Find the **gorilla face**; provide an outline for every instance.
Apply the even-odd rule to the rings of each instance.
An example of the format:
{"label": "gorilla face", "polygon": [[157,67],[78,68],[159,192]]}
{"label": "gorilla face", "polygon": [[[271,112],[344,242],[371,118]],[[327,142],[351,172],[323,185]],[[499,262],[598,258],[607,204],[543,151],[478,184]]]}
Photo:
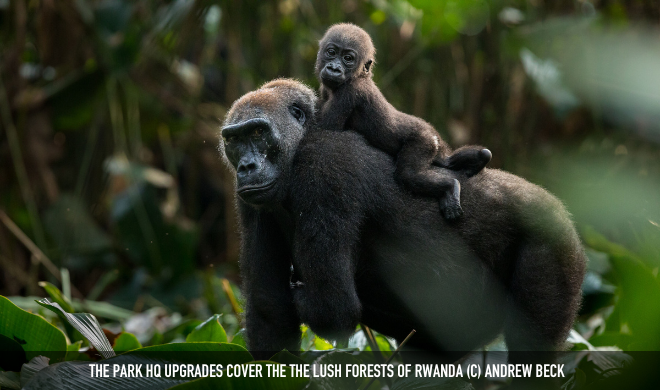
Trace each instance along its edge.
{"label": "gorilla face", "polygon": [[245,202],[258,204],[262,203],[272,197],[272,193],[276,188],[277,182],[281,175],[281,171],[275,163],[280,150],[280,137],[276,127],[268,120],[264,118],[253,118],[236,124],[225,126],[222,131],[222,136],[226,155],[228,160],[236,170],[237,193]]}
{"label": "gorilla face", "polygon": [[326,33],[320,42],[315,69],[317,77],[323,85],[333,90],[356,77],[371,77],[371,68],[375,51],[370,36],[363,30],[355,25],[343,23],[332,26]]}
{"label": "gorilla face", "polygon": [[331,88],[335,88],[344,83],[353,72],[357,64],[357,53],[352,47],[345,47],[340,43],[329,42],[325,48],[321,48],[320,56],[322,56],[322,61],[323,65],[320,75],[323,84]]}
{"label": "gorilla face", "polygon": [[315,99],[314,93],[307,88],[301,89],[300,84],[291,80],[276,80],[268,83],[258,90],[246,95],[234,104],[227,115],[222,131],[222,140],[220,148],[224,151],[227,163],[232,166],[236,173],[236,191],[241,200],[251,205],[258,206],[281,201],[288,186],[289,170],[296,148],[314,115],[313,110]]}

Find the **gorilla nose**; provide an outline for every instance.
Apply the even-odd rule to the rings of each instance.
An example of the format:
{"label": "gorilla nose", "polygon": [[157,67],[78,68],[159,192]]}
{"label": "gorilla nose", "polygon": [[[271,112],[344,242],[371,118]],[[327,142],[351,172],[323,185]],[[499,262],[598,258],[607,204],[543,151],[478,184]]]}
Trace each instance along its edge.
{"label": "gorilla nose", "polygon": [[248,161],[244,161],[240,162],[237,168],[237,173],[240,175],[248,175],[252,173],[259,168],[259,164],[254,160],[250,160]]}
{"label": "gorilla nose", "polygon": [[339,67],[331,63],[329,63],[326,68],[326,69],[330,74],[337,75],[341,73]]}

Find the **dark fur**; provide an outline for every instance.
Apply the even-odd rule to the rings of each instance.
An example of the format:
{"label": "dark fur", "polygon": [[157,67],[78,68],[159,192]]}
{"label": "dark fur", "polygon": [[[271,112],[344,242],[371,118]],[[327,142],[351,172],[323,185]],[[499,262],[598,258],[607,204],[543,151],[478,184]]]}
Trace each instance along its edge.
{"label": "dark fur", "polygon": [[[267,118],[279,140],[270,152],[261,151],[248,139],[222,147],[232,168],[256,154],[261,156],[249,175],[237,175],[237,188],[245,188],[245,183],[268,182],[277,176],[275,188],[237,199],[242,236],[241,268],[246,306],[247,343],[251,351],[299,350],[301,322],[323,337],[333,338],[349,336],[359,321],[400,341],[413,329],[418,330],[410,345],[433,351],[470,351],[488,342],[503,330],[510,350],[560,350],[576,316],[580,300],[580,289],[585,267],[585,253],[568,214],[559,200],[543,189],[507,172],[489,169],[463,183],[465,215],[450,226],[439,214],[437,201],[402,190],[394,179],[395,165],[391,156],[368,144],[362,136],[350,131],[339,132],[318,130],[313,120],[300,121],[290,113],[293,103],[303,109],[307,118],[313,118],[314,97],[309,89],[293,80],[276,80],[234,102],[224,124],[234,129],[252,118]],[[291,263],[302,283],[296,288],[289,288]]]}
{"label": "dark fur", "polygon": [[[369,34],[357,26],[343,23],[332,26],[320,41],[315,70],[317,77],[321,83],[320,94],[319,126],[328,130],[352,130],[361,134],[374,146],[397,158],[396,177],[410,190],[419,195],[435,197],[441,199],[441,210],[447,219],[455,219],[462,214],[460,199],[460,185],[457,178],[462,175],[469,177],[480,172],[491,159],[491,152],[479,146],[469,146],[452,153],[451,149],[439,136],[436,130],[428,123],[417,117],[400,112],[387,101],[372,79],[375,50]],[[434,167],[434,162],[442,168]],[[345,60],[354,57],[353,61]]]}

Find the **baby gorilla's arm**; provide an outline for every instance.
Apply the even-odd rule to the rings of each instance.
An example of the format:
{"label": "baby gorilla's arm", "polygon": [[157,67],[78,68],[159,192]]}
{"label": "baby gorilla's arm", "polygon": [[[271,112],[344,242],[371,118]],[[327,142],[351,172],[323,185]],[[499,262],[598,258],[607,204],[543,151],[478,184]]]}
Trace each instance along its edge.
{"label": "baby gorilla's arm", "polygon": [[355,109],[356,101],[352,93],[352,89],[350,85],[343,85],[335,90],[322,105],[320,109],[320,116],[319,125],[321,129],[339,131],[344,130],[347,122]]}

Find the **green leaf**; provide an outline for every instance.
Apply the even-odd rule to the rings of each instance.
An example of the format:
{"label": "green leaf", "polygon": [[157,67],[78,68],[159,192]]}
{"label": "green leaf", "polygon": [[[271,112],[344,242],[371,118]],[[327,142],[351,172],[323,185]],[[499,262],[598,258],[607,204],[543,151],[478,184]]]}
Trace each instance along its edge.
{"label": "green leaf", "polygon": [[136,337],[136,336],[131,333],[126,332],[122,332],[115,340],[113,348],[116,352],[121,352],[135,350],[143,347],[141,344]]}
{"label": "green leaf", "polygon": [[62,319],[68,323],[81,333],[99,352],[106,359],[116,355],[95,316],[88,313],[69,313],[63,310],[61,306],[56,302],[52,302],[47,298],[45,298],[36,302],[59,315]]}
{"label": "green leaf", "polygon": [[39,282],[39,286],[43,288],[53,301],[59,304],[62,308],[62,309],[68,313],[71,313],[75,312],[73,305],[70,300],[66,298],[58,288],[54,285],[50,283],[45,281]]}
{"label": "green leaf", "polygon": [[[620,245],[610,242],[602,235],[592,229],[585,229],[583,236],[588,245],[597,250],[608,254],[612,265],[612,269],[618,283],[618,299],[614,313],[609,317],[618,319],[621,329],[607,329],[630,334],[631,338],[628,343],[635,343],[634,348],[646,350],[660,350],[660,334],[658,326],[660,322],[660,283],[649,266],[635,254]],[[624,323],[628,329],[623,332]],[[626,347],[631,348],[630,344]]]}
{"label": "green leaf", "polygon": [[172,377],[165,377],[163,364],[220,364],[226,367],[229,364],[243,364],[254,360],[248,351],[240,346],[227,343],[201,343],[178,343],[158,345],[134,350],[103,361],[104,364],[124,366],[128,364],[161,365],[161,377],[147,377],[144,367],[142,372],[145,376],[140,378],[139,387],[136,387],[136,378],[122,377],[112,377],[108,378],[90,377],[90,362],[66,362],[52,365],[40,371],[24,386],[24,390],[70,390],[89,389],[122,390],[141,388],[153,390],[165,389],[189,381],[194,378]]}
{"label": "green leaf", "polygon": [[26,311],[35,313],[43,310],[42,308],[36,301],[42,298],[37,296],[8,296],[7,298],[13,303],[20,308]]}
{"label": "green leaf", "polygon": [[314,348],[317,350],[328,350],[333,349],[333,345],[324,339],[323,339],[318,336],[314,339]]}
{"label": "green leaf", "polygon": [[[395,349],[397,348],[393,348],[390,342],[385,336],[378,334],[376,335],[375,336],[375,340],[380,351],[386,351],[384,352],[396,350]],[[365,351],[371,351],[371,347],[367,346],[366,348],[365,346]]]}
{"label": "green leaf", "polygon": [[247,349],[239,345],[228,343],[204,342],[186,342],[184,343],[173,343],[157,345],[146,347],[136,350],[130,352],[131,354],[147,352],[233,352],[238,353],[234,355],[241,356],[240,362],[246,362],[254,360]]}
{"label": "green leaf", "polygon": [[273,362],[255,362],[247,364],[257,364],[263,366],[262,371],[262,377],[228,377],[225,375],[219,378],[203,378],[173,387],[172,390],[204,390],[227,389],[238,390],[242,389],[257,390],[293,390],[305,388],[310,379],[306,378],[295,378],[291,377],[291,369],[288,367],[284,367],[284,375],[287,377],[268,377],[267,365],[274,364],[278,364]]}
{"label": "green leaf", "polygon": [[[74,308],[73,312],[78,312],[85,311],[99,317],[115,321],[123,321],[127,320],[135,314],[132,311],[113,305],[107,302],[103,302],[87,300],[81,302],[80,300],[74,299],[72,303]],[[7,298],[24,310],[35,312],[42,310],[42,306],[35,301],[39,300],[42,297],[30,296],[24,297],[16,296],[12,296]]]}
{"label": "green leaf", "polygon": [[216,314],[195,328],[186,338],[186,342],[227,342],[227,336],[225,330],[219,322],[221,314]]}
{"label": "green leaf", "polygon": [[92,301],[86,300],[81,303],[80,301],[74,300],[73,305],[75,309],[74,312],[86,311],[98,317],[116,321],[123,321],[127,320],[135,314],[132,311],[113,305],[107,302]]}
{"label": "green leaf", "polygon": [[64,360],[66,354],[67,346],[66,338],[63,332],[40,316],[25,311],[13,304],[10,300],[3,296],[0,296],[0,334],[14,340],[21,345],[22,349],[26,352],[27,359],[31,359],[39,354],[49,356],[53,362]]}
{"label": "green leaf", "polygon": [[235,344],[240,345],[247,348],[245,337],[246,332],[245,328],[242,328],[234,335],[231,341],[231,343]]}
{"label": "green leaf", "polygon": [[610,346],[616,346],[622,349],[626,350],[634,338],[630,335],[625,334],[618,331],[606,331],[601,334],[593,336],[588,341],[593,345],[597,347]]}
{"label": "green leaf", "polygon": [[66,361],[81,361],[79,360],[89,361],[91,360],[89,356],[84,352],[79,352],[83,342],[84,341],[80,340],[67,346],[67,350]]}
{"label": "green leaf", "polygon": [[[39,286],[41,286],[51,298],[55,302],[59,304],[65,312],[74,314],[75,310],[71,301],[54,285],[48,282],[43,281],[39,282]],[[63,321],[64,327],[66,334],[71,341],[76,340],[81,340],[82,338],[81,334],[77,332],[67,321]]]}
{"label": "green leaf", "polygon": [[175,327],[168,330],[163,335],[164,342],[170,342],[176,338],[180,336],[186,337],[195,328],[203,322],[196,319],[187,319]]}
{"label": "green leaf", "polygon": [[301,351],[306,351],[310,349],[314,344],[314,343],[316,336],[312,330],[308,327],[304,325],[301,325]]}
{"label": "green leaf", "polygon": [[278,363],[287,365],[292,364],[305,364],[305,361],[286,350],[282,350],[271,357],[270,361]]}
{"label": "green leaf", "polygon": [[82,344],[82,340],[80,340],[67,346],[67,352],[77,352],[79,351]]}

